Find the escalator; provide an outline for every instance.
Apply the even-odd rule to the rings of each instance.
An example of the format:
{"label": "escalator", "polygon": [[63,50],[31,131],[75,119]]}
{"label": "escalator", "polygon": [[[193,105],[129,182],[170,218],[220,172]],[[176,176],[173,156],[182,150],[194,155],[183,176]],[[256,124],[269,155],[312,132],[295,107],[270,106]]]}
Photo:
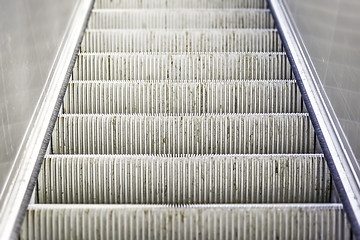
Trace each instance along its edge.
{"label": "escalator", "polygon": [[20,239],[275,239],[352,239],[352,231],[318,140],[272,15],[265,0],[222,1],[218,0],[185,1],[165,0],[97,0],[94,5],[51,138],[49,148],[42,165],[33,195],[20,232]]}

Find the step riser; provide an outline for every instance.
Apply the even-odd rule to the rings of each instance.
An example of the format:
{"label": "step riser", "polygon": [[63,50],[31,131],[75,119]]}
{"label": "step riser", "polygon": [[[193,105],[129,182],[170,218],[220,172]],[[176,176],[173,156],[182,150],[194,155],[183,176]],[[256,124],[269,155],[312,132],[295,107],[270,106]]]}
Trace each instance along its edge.
{"label": "step riser", "polygon": [[144,203],[149,204],[212,203],[303,203],[328,202],[330,198],[330,176],[325,162],[322,156],[260,156],[199,156],[177,157],[142,156],[50,156],[45,159],[38,180],[38,189],[39,203],[63,203],[120,204],[127,203],[135,204]]}
{"label": "step riser", "polygon": [[276,30],[239,30],[185,30],[181,31],[167,30],[155,30],[137,31],[132,30],[128,31],[86,31],[84,39],[81,45],[81,52],[279,52],[283,51],[280,37]]}
{"label": "step riser", "polygon": [[197,154],[268,153],[314,153],[316,148],[316,141],[313,128],[307,114],[301,115],[241,115],[173,116],[115,115],[111,116],[105,115],[84,116],[78,115],[61,115],[58,119],[52,137],[52,149],[54,154]]}
{"label": "step riser", "polygon": [[256,206],[236,207],[232,206],[212,208],[200,207],[196,208],[154,207],[147,207],[136,205],[109,206],[101,208],[93,208],[79,205],[69,208],[63,207],[53,208],[42,205],[34,209],[30,205],[21,234],[22,239],[159,239],[264,239],[268,238],[281,239],[349,239],[349,226],[345,219],[345,215],[340,207],[315,206],[309,207],[304,206],[291,208],[282,206],[266,207]]}
{"label": "step riser", "polygon": [[70,82],[63,103],[64,113],[137,113],[170,113],[295,113],[304,111],[302,101],[301,95],[295,81],[237,81],[215,82],[192,82],[146,81],[86,82],[79,81],[75,82]]}
{"label": "step riser", "polygon": [[250,28],[254,29],[265,28],[274,28],[275,25],[269,10],[237,10],[233,9],[221,10],[215,10],[207,9],[203,11],[199,11],[192,9],[178,9],[174,10],[170,9],[166,10],[162,9],[150,10],[137,10],[133,9],[129,10],[117,9],[113,11],[93,10],[88,25],[88,29],[147,29],[156,28],[175,29],[192,28],[190,29],[203,28],[221,29],[232,28]]}
{"label": "step riser", "polygon": [[97,0],[94,5],[94,9],[101,8],[202,8],[200,9],[207,8],[266,8],[267,4],[266,0],[226,0],[228,1],[220,0],[199,0],[195,1],[191,0],[184,0],[180,1],[176,0],[123,0]]}
{"label": "step riser", "polygon": [[284,53],[232,53],[186,54],[123,54],[102,54],[79,54],[73,73],[73,80],[171,80],[175,81],[182,80],[261,80],[284,79],[292,79],[292,74],[291,67]]}

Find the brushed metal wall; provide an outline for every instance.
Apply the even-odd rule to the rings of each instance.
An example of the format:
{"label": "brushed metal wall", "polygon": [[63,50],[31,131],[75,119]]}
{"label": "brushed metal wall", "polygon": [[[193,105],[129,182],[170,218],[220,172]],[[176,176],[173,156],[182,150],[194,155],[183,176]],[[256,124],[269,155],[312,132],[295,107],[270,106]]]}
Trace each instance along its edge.
{"label": "brushed metal wall", "polygon": [[360,0],[355,0],[284,0],[287,4],[307,49],[328,97],[345,134],[359,163],[360,163]]}
{"label": "brushed metal wall", "polygon": [[3,189],[4,185],[19,149],[42,91],[44,87],[67,26],[75,5],[77,2],[73,0],[64,0],[60,1],[52,0],[0,0],[0,193]]}

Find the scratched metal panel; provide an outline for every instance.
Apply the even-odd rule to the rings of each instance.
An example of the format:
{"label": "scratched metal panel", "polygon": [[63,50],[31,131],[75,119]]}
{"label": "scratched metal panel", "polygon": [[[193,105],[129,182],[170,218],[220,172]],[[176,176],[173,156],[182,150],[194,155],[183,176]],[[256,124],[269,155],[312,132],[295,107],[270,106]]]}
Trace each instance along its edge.
{"label": "scratched metal panel", "polygon": [[301,36],[307,49],[322,84],[348,141],[359,163],[360,163],[360,109],[359,105],[360,99],[360,82],[359,78],[360,72],[360,17],[359,13],[360,9],[360,2],[357,0],[320,0],[316,1],[308,0],[296,1],[298,0],[284,0],[287,4]]}
{"label": "scratched metal panel", "polygon": [[2,191],[7,177],[14,162],[20,148],[22,140],[26,137],[25,134],[46,81],[58,50],[70,18],[77,1],[69,0],[60,1],[50,0],[36,0],[32,1],[18,0],[1,1],[0,9],[0,97],[0,192]]}

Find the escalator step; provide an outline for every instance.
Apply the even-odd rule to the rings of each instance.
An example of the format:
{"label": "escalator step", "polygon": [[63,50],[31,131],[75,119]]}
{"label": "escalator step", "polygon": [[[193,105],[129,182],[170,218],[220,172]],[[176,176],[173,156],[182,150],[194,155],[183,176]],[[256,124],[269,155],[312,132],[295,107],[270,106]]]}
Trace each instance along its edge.
{"label": "escalator step", "polygon": [[324,159],[322,155],[292,155],[184,155],[180,156],[158,155],[50,155],[45,158],[38,180],[38,191],[39,203],[59,203],[66,204],[70,203],[103,204],[144,203],[157,204],[215,203],[303,203],[328,202],[330,198],[330,175]]}
{"label": "escalator step", "polygon": [[78,55],[78,58],[75,64],[73,74],[73,80],[173,80],[262,80],[285,79],[292,79],[292,73],[290,64],[285,53],[191,53],[185,54],[163,53],[83,53]]}
{"label": "escalator step", "polygon": [[230,154],[241,153],[245,154],[264,153],[314,153],[316,149],[316,138],[308,114],[297,113],[299,114],[209,114],[197,115],[193,114],[175,115],[160,114],[152,115],[97,115],[59,115],[52,137],[52,150],[54,154]]}
{"label": "escalator step", "polygon": [[67,91],[64,98],[63,109],[64,113],[69,114],[79,114],[100,113],[105,114],[112,113],[126,113],[130,114],[137,113],[213,113],[290,113],[303,112],[304,108],[300,92],[295,81],[291,80],[267,81],[175,81],[168,80],[162,81],[144,81],[73,81],[69,83]]}
{"label": "escalator step", "polygon": [[350,239],[349,227],[341,204],[280,204],[212,205],[83,205],[39,205],[29,206],[21,233],[21,239],[300,239]]}
{"label": "escalator step", "polygon": [[81,52],[173,52],[263,52],[278,52],[282,51],[282,45],[277,30],[257,29],[258,30],[251,29],[233,30],[235,29],[218,30],[220,29],[211,30],[207,29],[199,30],[188,29],[184,30],[155,29],[149,30],[135,30],[87,30],[81,45]]}
{"label": "escalator step", "polygon": [[180,1],[176,0],[97,0],[94,5],[94,9],[101,8],[201,8],[199,9],[206,8],[267,8],[267,0],[199,0],[195,1],[191,0],[184,0]]}
{"label": "escalator step", "polygon": [[189,28],[193,29],[200,28],[217,28],[221,29],[232,28],[274,28],[275,26],[274,21],[268,9],[203,9],[200,11],[197,9],[160,9],[94,9],[88,23],[88,29],[148,29],[155,28],[159,29],[163,28],[168,29],[174,29]]}

